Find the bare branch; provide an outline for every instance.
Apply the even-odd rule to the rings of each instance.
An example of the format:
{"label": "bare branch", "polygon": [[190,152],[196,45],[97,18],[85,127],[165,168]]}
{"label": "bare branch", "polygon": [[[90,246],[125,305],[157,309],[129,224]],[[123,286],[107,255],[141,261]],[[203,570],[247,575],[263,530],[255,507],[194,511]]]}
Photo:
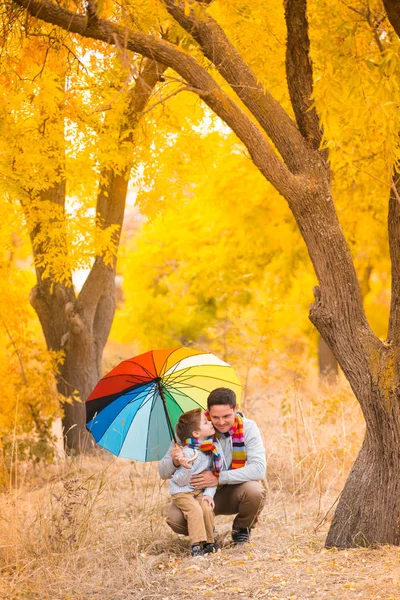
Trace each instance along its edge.
{"label": "bare branch", "polygon": [[313,86],[313,76],[312,63],[310,55],[310,42],[308,33],[307,8],[307,0],[284,0],[287,31],[286,69],[288,87],[293,108],[300,131],[314,149],[318,150],[321,144],[322,134],[316,109],[312,104]]}
{"label": "bare branch", "polygon": [[176,89],[168,94],[164,96],[159,100],[154,102],[154,103],[141,113],[141,117],[148,113],[152,111],[155,107],[161,104],[163,104],[169,99],[177,95],[182,92],[192,92],[197,93],[200,91],[190,86],[184,84],[181,88]]}

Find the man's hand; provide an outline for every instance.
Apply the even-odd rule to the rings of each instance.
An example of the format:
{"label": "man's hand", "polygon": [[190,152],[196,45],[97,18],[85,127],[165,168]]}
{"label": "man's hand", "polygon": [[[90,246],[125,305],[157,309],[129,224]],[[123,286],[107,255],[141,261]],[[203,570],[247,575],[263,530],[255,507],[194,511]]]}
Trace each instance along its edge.
{"label": "man's hand", "polygon": [[192,476],[190,480],[190,485],[195,488],[203,489],[207,487],[213,487],[218,485],[219,479],[210,471],[207,470]]}
{"label": "man's hand", "polygon": [[214,499],[207,495],[204,495],[202,500],[208,504],[211,508],[212,509],[216,508],[215,507],[215,504]]}

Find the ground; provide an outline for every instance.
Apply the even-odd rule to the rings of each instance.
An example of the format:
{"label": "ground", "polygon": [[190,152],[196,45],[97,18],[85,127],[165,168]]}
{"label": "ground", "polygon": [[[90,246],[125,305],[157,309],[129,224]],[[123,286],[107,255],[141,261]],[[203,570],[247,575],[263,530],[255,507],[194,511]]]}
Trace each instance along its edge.
{"label": "ground", "polygon": [[267,487],[268,503],[250,544],[235,548],[229,547],[230,517],[217,517],[218,540],[222,543],[222,551],[205,559],[192,559],[189,555],[189,541],[168,530],[164,517],[168,499],[167,486],[158,479],[155,466],[97,457],[62,462],[43,473],[20,472],[20,484],[1,496],[0,554],[3,572],[0,582],[0,598],[10,600],[165,600],[204,598],[216,600],[258,598],[297,600],[318,599],[369,599],[396,600],[400,598],[400,548],[386,547],[340,551],[323,549],[331,512],[326,514],[336,498],[327,492],[291,493],[270,483]]}

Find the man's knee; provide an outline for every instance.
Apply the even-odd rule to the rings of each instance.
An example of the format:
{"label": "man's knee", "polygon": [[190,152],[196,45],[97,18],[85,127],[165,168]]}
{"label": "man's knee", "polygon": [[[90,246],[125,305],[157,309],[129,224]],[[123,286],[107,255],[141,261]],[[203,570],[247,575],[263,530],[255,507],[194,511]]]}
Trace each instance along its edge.
{"label": "man's knee", "polygon": [[264,505],[266,497],[266,492],[261,482],[257,481],[249,481],[242,484],[241,496],[244,498],[253,500],[256,502],[258,501]]}
{"label": "man's knee", "polygon": [[188,535],[187,523],[181,510],[178,508],[171,502],[168,508],[166,520],[170,528],[176,533],[184,535]]}
{"label": "man's knee", "polygon": [[244,483],[241,490],[240,497],[240,503],[244,503],[250,507],[251,505],[251,511],[255,516],[259,514],[265,506],[266,498],[266,492],[261,482],[257,481],[250,481]]}

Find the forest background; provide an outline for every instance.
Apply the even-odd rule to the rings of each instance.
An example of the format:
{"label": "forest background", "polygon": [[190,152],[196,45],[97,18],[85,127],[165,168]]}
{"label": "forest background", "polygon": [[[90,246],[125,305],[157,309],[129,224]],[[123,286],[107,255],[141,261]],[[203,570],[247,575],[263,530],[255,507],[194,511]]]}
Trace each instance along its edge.
{"label": "forest background", "polygon": [[[2,13],[3,37],[0,80],[1,150],[0,186],[2,195],[0,225],[1,247],[0,370],[3,383],[0,408],[1,485],[21,495],[47,483],[64,486],[60,502],[54,509],[65,547],[79,546],[82,515],[71,521],[65,512],[90,478],[87,463],[60,465],[54,430],[66,409],[86,399],[76,386],[60,384],[68,339],[58,348],[47,348],[37,294],[38,284],[76,294],[88,287],[100,256],[115,277],[117,302],[101,366],[103,373],[124,358],[154,348],[189,345],[213,352],[234,366],[244,385],[243,409],[248,416],[258,418],[267,445],[271,515],[284,497],[295,515],[303,503],[319,523],[340,491],[363,438],[364,424],[358,407],[344,377],[323,379],[318,362],[319,334],[307,318],[316,279],[305,245],[290,210],[274,187],[261,177],[243,144],[173,71],[152,64],[121,47],[83,39],[29,17],[15,4],[6,4]],[[385,341],[390,304],[390,262],[386,220],[393,165],[397,161],[399,121],[397,102],[400,78],[399,41],[390,26],[382,4],[375,0],[329,3],[313,0],[308,9],[314,77],[313,101],[323,126],[322,148],[329,150],[334,200],[358,275],[366,314],[376,336]],[[209,7],[261,81],[290,112],[285,71],[286,30],[282,3],[232,0]],[[131,3],[132,20],[137,30],[158,34],[201,59],[189,35],[169,18],[161,2]],[[115,189],[111,180],[130,173],[122,225],[109,224],[104,206]],[[7,566],[14,565],[19,529],[15,519],[15,545],[7,550]],[[142,493],[158,506],[154,488],[148,485]],[[72,300],[66,316],[79,328]],[[102,17],[112,14],[113,2],[104,2]],[[46,532],[49,552],[53,552],[54,532]],[[152,471],[134,467],[151,479]],[[359,593],[355,584],[344,593]],[[139,543],[136,559],[145,551]]]}

